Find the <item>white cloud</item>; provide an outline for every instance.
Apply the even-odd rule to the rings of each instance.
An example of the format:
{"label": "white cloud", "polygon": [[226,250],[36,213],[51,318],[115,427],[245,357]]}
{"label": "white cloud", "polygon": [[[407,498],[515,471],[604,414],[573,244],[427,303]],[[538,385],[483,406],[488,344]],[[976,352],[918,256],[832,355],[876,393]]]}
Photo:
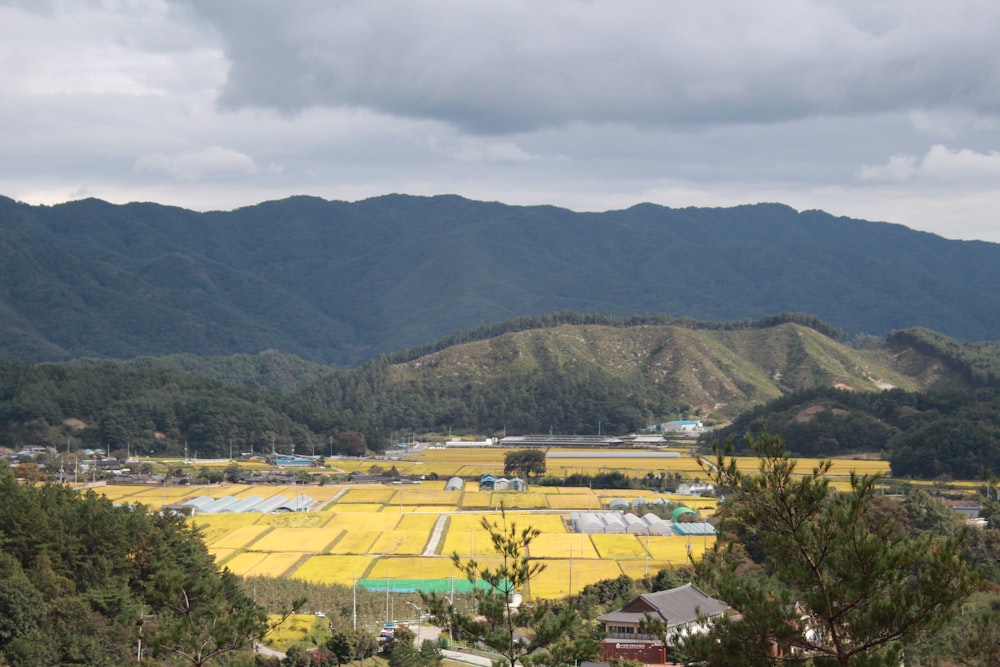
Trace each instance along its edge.
{"label": "white cloud", "polygon": [[953,150],[941,145],[934,145],[923,158],[920,170],[921,175],[940,181],[967,183],[976,181],[989,183],[995,186],[1000,180],[1000,153],[993,151],[983,153],[968,149]]}
{"label": "white cloud", "polygon": [[904,155],[897,155],[889,158],[888,162],[882,165],[866,165],[861,168],[858,176],[865,181],[884,181],[903,182],[909,180],[917,171],[919,167],[919,160],[916,156]]}
{"label": "white cloud", "polygon": [[257,169],[253,159],[239,152],[216,146],[199,150],[176,154],[152,154],[143,156],[135,161],[135,170],[142,172],[159,172],[181,181],[192,181],[208,178],[231,177],[256,174]]}
{"label": "white cloud", "polygon": [[860,178],[865,181],[886,181],[903,182],[916,178],[927,181],[950,182],[968,186],[977,182],[991,184],[995,184],[1000,178],[1000,152],[992,151],[984,153],[969,149],[952,149],[942,145],[934,145],[921,157],[910,155],[899,155],[891,157],[886,164],[871,166],[867,165],[862,167],[859,173]]}

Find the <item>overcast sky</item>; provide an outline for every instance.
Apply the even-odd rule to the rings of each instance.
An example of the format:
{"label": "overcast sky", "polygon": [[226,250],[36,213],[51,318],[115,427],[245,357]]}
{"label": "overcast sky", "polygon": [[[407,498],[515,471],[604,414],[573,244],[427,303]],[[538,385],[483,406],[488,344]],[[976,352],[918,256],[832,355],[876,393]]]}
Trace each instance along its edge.
{"label": "overcast sky", "polygon": [[950,238],[1000,241],[1000,3],[995,0],[798,0],[679,2],[668,0],[419,0],[190,0],[0,0],[0,194],[34,204],[95,197],[113,202],[152,201],[200,210],[229,209],[299,193],[351,201],[387,193],[444,194],[515,204],[551,204],[576,210],[604,211],[649,202],[675,207],[775,202],[864,219],[895,222]]}

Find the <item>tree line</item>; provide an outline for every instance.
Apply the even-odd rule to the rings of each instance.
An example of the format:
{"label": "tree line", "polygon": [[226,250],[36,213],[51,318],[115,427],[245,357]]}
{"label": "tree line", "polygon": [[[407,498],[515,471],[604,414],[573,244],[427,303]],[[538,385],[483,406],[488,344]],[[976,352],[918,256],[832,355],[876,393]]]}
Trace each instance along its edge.
{"label": "tree line", "polygon": [[761,422],[766,422],[771,432],[781,437],[792,454],[804,457],[821,457],[863,453],[877,453],[888,458],[894,476],[930,479],[941,477],[960,479],[979,479],[985,471],[994,476],[1000,472],[1000,387],[986,387],[977,389],[917,392],[896,389],[875,393],[855,392],[831,388],[820,388],[792,393],[744,413],[729,426],[702,438],[703,444],[721,442],[744,433],[759,434]]}
{"label": "tree line", "polygon": [[134,368],[119,362],[106,361],[83,364],[27,364],[0,360],[0,441],[13,448],[29,445],[48,445],[60,451],[86,448],[154,455],[179,455],[185,451],[194,458],[215,458],[243,452],[268,453],[274,446],[279,452],[323,453],[354,440],[342,436],[348,433],[363,434],[367,447],[374,449],[385,447],[377,432],[370,432],[365,421],[301,397],[202,378],[193,374],[165,368]]}

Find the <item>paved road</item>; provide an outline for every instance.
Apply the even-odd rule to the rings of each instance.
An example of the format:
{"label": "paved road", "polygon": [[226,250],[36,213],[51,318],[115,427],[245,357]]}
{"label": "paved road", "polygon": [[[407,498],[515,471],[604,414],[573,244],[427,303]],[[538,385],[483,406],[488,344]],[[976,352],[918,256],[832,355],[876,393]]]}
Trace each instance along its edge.
{"label": "paved road", "polygon": [[479,667],[492,667],[493,661],[490,657],[476,654],[463,652],[450,649],[442,649],[441,652],[446,659],[453,661],[465,663]]}

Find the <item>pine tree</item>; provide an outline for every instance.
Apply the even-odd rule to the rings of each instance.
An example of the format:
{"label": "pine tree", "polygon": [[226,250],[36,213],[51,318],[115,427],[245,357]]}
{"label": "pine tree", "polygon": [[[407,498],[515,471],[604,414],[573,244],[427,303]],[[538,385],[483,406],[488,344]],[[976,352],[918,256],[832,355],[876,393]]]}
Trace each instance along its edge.
{"label": "pine tree", "polygon": [[[851,491],[841,493],[832,488],[826,475],[831,462],[822,462],[808,474],[799,474],[781,439],[762,429],[758,438],[747,436],[747,445],[758,457],[759,469],[755,474],[742,471],[734,458],[725,459],[728,451],[718,450],[709,471],[712,481],[724,490],[723,538],[713,554],[703,562],[699,574],[715,596],[729,603],[740,615],[718,621],[707,635],[686,638],[682,647],[684,654],[712,665],[767,665],[780,656],[783,662],[808,661],[816,665],[899,665],[903,646],[923,630],[943,619],[969,592],[972,578],[963,558],[964,535],[913,534],[905,532],[883,513],[878,521],[870,520],[876,477],[851,477]],[[764,556],[756,565],[745,554],[758,552]]]}

